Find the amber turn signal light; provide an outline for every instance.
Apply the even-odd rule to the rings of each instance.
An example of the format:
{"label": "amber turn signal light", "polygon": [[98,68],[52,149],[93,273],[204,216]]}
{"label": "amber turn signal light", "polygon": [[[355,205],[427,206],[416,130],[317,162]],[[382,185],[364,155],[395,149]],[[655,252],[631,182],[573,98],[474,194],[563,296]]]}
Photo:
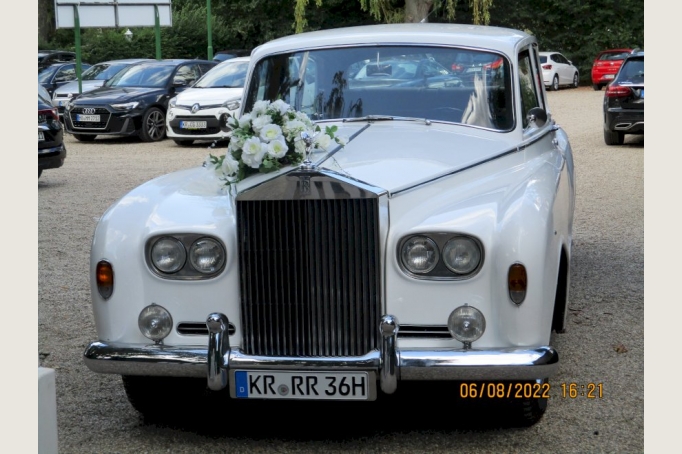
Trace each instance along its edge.
{"label": "amber turn signal light", "polygon": [[112,266],[109,262],[105,261],[100,261],[96,267],[96,282],[99,294],[105,299],[110,298],[113,292],[114,284],[114,274]]}
{"label": "amber turn signal light", "polygon": [[525,266],[519,263],[516,263],[510,266],[508,274],[508,283],[509,295],[511,299],[515,304],[519,305],[524,301],[527,290],[527,274]]}

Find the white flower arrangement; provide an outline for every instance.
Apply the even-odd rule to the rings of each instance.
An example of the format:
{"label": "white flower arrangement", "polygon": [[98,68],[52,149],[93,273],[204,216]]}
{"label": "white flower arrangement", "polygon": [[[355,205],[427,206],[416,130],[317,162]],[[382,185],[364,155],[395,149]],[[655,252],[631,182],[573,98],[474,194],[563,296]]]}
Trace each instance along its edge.
{"label": "white flower arrangement", "polygon": [[[243,115],[239,118],[232,117],[228,118],[228,124],[232,129],[232,134],[225,154],[216,156],[210,153],[205,162],[205,167],[217,173],[219,179],[227,186],[234,184],[255,173],[268,173],[278,170],[284,166],[300,164],[305,159],[310,147],[327,151],[337,144],[345,146],[347,139],[335,136],[336,126],[326,127],[324,133],[318,125],[313,124],[306,114],[295,110],[288,104],[281,100],[273,101],[257,101],[254,105],[252,111]],[[306,144],[303,138],[304,133],[313,138],[312,144]]]}

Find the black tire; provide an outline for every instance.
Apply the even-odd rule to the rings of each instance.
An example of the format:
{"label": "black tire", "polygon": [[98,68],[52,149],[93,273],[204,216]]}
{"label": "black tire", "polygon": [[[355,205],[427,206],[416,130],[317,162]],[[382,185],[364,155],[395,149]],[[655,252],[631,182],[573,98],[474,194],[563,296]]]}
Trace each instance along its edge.
{"label": "black tire", "polygon": [[511,421],[513,426],[518,427],[530,427],[540,421],[546,411],[548,402],[548,398],[539,398],[535,399],[522,399],[517,402],[512,402],[514,418],[514,421]]}
{"label": "black tire", "polygon": [[553,91],[558,91],[559,89],[559,79],[558,75],[555,75],[552,81],[550,88]]}
{"label": "black tire", "polygon": [[147,419],[161,419],[176,412],[185,409],[189,411],[198,410],[201,406],[206,404],[206,397],[210,392],[206,386],[206,380],[200,379],[169,377],[137,376],[122,376],[123,386],[130,404]]}
{"label": "black tire", "polygon": [[602,87],[600,84],[593,84],[593,90],[598,91],[600,91]]}
{"label": "black tire", "polygon": [[42,169],[39,169],[38,172],[38,177],[39,179],[42,173]]}
{"label": "black tire", "polygon": [[577,72],[576,72],[573,77],[573,81],[572,86],[574,88],[578,88],[579,84],[579,76]]}
{"label": "black tire", "polygon": [[624,142],[624,133],[616,131],[604,130],[604,140],[607,145],[622,145]]}
{"label": "black tire", "polygon": [[97,136],[95,135],[77,134],[73,134],[74,138],[79,141],[84,142],[90,142],[94,141]]}
{"label": "black tire", "polygon": [[182,146],[189,146],[193,144],[194,142],[194,140],[184,139],[174,139],[174,141],[177,145]]}
{"label": "black tire", "polygon": [[152,107],[147,110],[143,116],[140,133],[139,134],[142,141],[147,142],[153,142],[163,140],[166,134],[166,125],[165,114],[160,108]]}

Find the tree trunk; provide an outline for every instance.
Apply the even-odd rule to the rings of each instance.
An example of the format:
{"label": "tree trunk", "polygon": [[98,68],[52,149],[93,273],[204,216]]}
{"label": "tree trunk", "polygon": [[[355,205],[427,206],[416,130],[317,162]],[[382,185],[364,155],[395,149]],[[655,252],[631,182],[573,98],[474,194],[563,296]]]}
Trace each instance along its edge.
{"label": "tree trunk", "polygon": [[405,0],[405,23],[418,23],[422,21],[428,22],[428,15],[430,12],[433,5],[433,0]]}
{"label": "tree trunk", "polygon": [[39,42],[46,42],[51,40],[54,36],[56,24],[55,23],[54,0],[38,0],[38,34]]}

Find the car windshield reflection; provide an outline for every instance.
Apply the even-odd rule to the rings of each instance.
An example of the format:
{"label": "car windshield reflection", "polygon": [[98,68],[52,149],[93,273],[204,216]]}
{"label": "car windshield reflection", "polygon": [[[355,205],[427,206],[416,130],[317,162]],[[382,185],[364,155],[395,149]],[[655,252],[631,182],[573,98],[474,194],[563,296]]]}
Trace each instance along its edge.
{"label": "car windshield reflection", "polygon": [[315,120],[360,118],[373,115],[418,118],[477,126],[500,131],[510,130],[513,125],[509,62],[499,54],[454,48],[417,46],[362,46],[273,55],[262,60],[255,67],[246,100],[246,106],[252,106],[255,101],[281,99]]}

